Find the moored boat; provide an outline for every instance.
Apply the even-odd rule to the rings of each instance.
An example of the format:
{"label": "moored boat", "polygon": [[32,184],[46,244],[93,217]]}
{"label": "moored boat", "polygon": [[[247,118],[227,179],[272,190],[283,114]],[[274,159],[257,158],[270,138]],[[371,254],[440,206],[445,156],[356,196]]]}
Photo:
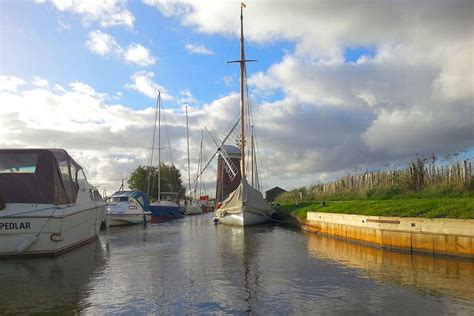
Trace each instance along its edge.
{"label": "moored boat", "polygon": [[[155,147],[156,119],[157,119],[158,123],[158,160],[157,185],[158,189],[157,198],[157,202],[151,203],[149,209],[151,213],[151,222],[161,222],[174,219],[182,218],[184,213],[182,207],[176,203],[171,201],[168,199],[162,199],[162,193],[168,195],[168,198],[172,197],[175,202],[178,198],[178,194],[175,192],[161,192],[161,144],[161,92],[158,91],[157,103],[155,119],[155,130],[153,134],[153,137],[151,153],[150,166],[153,166],[153,151]],[[150,189],[151,179],[149,176],[148,181],[148,187]]]}
{"label": "moored boat", "polygon": [[106,203],[102,199],[97,189],[88,182],[81,166],[71,158],[64,149],[1,149],[0,154],[0,256],[43,255],[58,255],[90,242],[97,238],[101,224],[104,220]]}
{"label": "moored boat", "polygon": [[185,201],[185,206],[184,211],[186,215],[193,215],[202,214],[203,212],[203,206],[199,200],[190,199]]}
{"label": "moored boat", "polygon": [[137,191],[116,191],[110,198],[107,207],[106,216],[107,226],[115,226],[140,224],[151,220],[151,214],[149,207],[148,197],[143,192]]}
{"label": "moored boat", "polygon": [[161,201],[150,204],[150,210],[152,215],[151,218],[151,222],[162,222],[170,220],[182,218],[183,216],[183,208],[178,204],[171,201],[161,200]]}
{"label": "moored boat", "polygon": [[268,203],[264,199],[261,192],[253,187],[254,181],[259,178],[254,176],[254,163],[256,160],[254,153],[253,140],[253,133],[252,136],[252,155],[251,159],[252,173],[252,186],[247,182],[246,177],[245,142],[246,144],[245,121],[245,99],[246,63],[253,60],[247,60],[245,57],[243,23],[243,7],[246,7],[242,2],[240,19],[241,21],[241,34],[240,38],[241,50],[240,60],[232,61],[240,64],[241,71],[240,82],[241,98],[240,115],[240,124],[241,128],[240,139],[240,147],[241,181],[239,186],[223,201],[221,205],[216,211],[216,219],[223,224],[238,226],[247,226],[261,224],[269,221],[273,213],[273,211]]}

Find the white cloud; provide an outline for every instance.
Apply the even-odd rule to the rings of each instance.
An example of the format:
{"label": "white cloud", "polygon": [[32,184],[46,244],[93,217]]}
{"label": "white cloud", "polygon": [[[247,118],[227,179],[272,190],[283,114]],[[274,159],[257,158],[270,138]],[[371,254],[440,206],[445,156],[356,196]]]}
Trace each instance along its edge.
{"label": "white cloud", "polygon": [[47,87],[48,85],[48,81],[45,79],[43,79],[37,76],[36,75],[33,79],[33,85],[43,88]]}
{"label": "white cloud", "polygon": [[179,104],[185,104],[189,105],[190,104],[196,104],[197,102],[197,101],[194,97],[189,89],[187,89],[180,91],[180,95],[177,101],[178,101]]}
{"label": "white cloud", "polygon": [[[261,104],[253,102],[254,123],[259,141],[261,170],[265,170],[269,186],[278,185],[289,188],[332,178],[354,168],[379,167],[387,163],[408,161],[415,158],[414,153],[441,155],[474,147],[474,113],[473,64],[474,30],[472,26],[472,1],[454,1],[445,2],[358,2],[348,6],[339,1],[282,2],[260,1],[248,5],[245,14],[246,39],[263,44],[272,41],[282,41],[295,46],[285,52],[284,57],[266,70],[249,75],[248,83],[257,96],[278,95],[278,100]],[[0,97],[2,104],[18,105],[19,109],[0,116],[12,128],[6,131],[5,123],[0,123],[0,145],[73,144],[83,152],[98,178],[114,176],[118,177],[146,154],[150,134],[136,121],[153,123],[153,101],[143,113],[123,106],[106,104],[109,98],[82,83],[74,83],[64,88],[56,84],[50,89],[19,90],[28,85],[20,78],[8,76]],[[178,19],[186,26],[207,34],[239,35],[238,2],[218,1],[180,1],[144,0],[148,4],[157,7],[164,15]],[[188,103],[192,152],[198,152],[200,129],[207,123],[218,133],[226,129],[239,113],[239,94],[230,93],[198,108],[191,102],[194,97],[190,91],[184,90],[175,98],[177,104]],[[173,156],[178,159],[177,166],[185,170],[184,116],[178,109],[164,111],[174,145]],[[140,71],[134,74],[126,86],[154,99],[160,89],[164,100],[173,98],[157,83],[153,72]],[[352,63],[344,63],[344,52],[347,47],[371,47],[375,52]],[[94,45],[97,54],[102,51],[125,60],[126,47],[110,44]],[[145,140],[140,146],[115,142],[118,134]],[[40,100],[39,114],[29,107],[33,100]],[[205,145],[204,160],[212,153],[213,145]],[[208,182],[212,182],[216,175],[213,170],[205,175]],[[109,152],[98,152],[99,148],[111,148]]]}
{"label": "white cloud", "polygon": [[133,83],[125,85],[126,88],[133,89],[152,99],[156,99],[160,90],[161,96],[162,100],[173,100],[172,96],[168,94],[165,88],[153,82],[154,74],[153,72],[140,71],[136,73],[131,77]]}
{"label": "white cloud", "polygon": [[98,99],[103,100],[107,95],[103,93],[97,93],[94,88],[89,85],[86,84],[81,82],[76,81],[69,84],[72,89],[72,91],[78,92],[82,94],[92,96],[97,98]]}
{"label": "white cloud", "polygon": [[[125,26],[133,29],[135,18],[130,11],[126,9],[126,1],[122,0],[109,0],[105,1],[85,0],[77,1],[79,0],[48,0],[57,10],[64,12],[69,12],[80,15],[83,19],[84,23],[89,24],[95,22],[99,23],[102,27],[119,26]],[[48,1],[37,1],[37,3],[45,3]]]}
{"label": "white cloud", "polygon": [[8,75],[9,76],[1,75],[0,76],[0,91],[4,91],[13,92],[17,91],[18,87],[25,84],[25,81],[22,79],[14,76]]}
{"label": "white cloud", "polygon": [[[295,43],[297,53],[306,55],[322,60],[343,61],[344,46],[363,46],[372,45],[379,46],[386,42],[414,44],[419,47],[436,44],[439,39],[453,39],[468,34],[472,35],[472,2],[465,0],[442,2],[419,1],[415,3],[386,1],[370,2],[358,2],[348,7],[344,1],[310,1],[304,2],[280,1],[277,6],[273,1],[265,0],[249,4],[244,11],[245,34],[248,40],[263,42],[279,40],[287,40]],[[180,1],[146,0],[147,4],[155,7],[167,16],[177,17],[184,25],[193,27],[203,33],[223,34],[239,36],[238,2],[222,1],[208,1],[204,3],[196,0]],[[425,49],[424,54],[434,52]]]}
{"label": "white cloud", "polygon": [[120,177],[127,177],[132,169],[147,161],[147,149],[152,136],[154,117],[154,103],[144,110],[135,110],[119,104],[106,104],[106,94],[97,92],[92,86],[76,81],[67,86],[71,88],[63,88],[56,84],[56,88],[41,87],[29,88],[26,84],[20,89],[10,89],[0,92],[0,104],[11,104],[7,107],[0,107],[0,147],[59,147],[67,149],[75,159],[82,164],[93,183],[107,186],[109,190],[117,189]]}
{"label": "white cloud", "polygon": [[115,56],[127,62],[140,66],[148,66],[152,65],[156,62],[149,49],[146,48],[139,44],[133,43],[131,44],[125,49],[120,46],[112,36],[99,30],[89,32],[87,41],[86,41],[85,45],[91,52],[102,56],[111,55]]}
{"label": "white cloud", "polygon": [[128,46],[127,51],[126,51],[124,56],[126,60],[132,63],[142,66],[147,66],[155,64],[155,60],[148,49],[139,44],[132,44]]}
{"label": "white cloud", "polygon": [[208,49],[203,45],[197,45],[189,44],[189,43],[185,45],[185,49],[190,52],[196,54],[212,55],[214,54],[213,51],[212,51]]}
{"label": "white cloud", "polygon": [[85,44],[85,45],[90,51],[94,53],[102,56],[110,54],[118,54],[118,55],[122,54],[122,48],[120,47],[112,36],[99,30],[95,30],[88,33],[88,39]]}

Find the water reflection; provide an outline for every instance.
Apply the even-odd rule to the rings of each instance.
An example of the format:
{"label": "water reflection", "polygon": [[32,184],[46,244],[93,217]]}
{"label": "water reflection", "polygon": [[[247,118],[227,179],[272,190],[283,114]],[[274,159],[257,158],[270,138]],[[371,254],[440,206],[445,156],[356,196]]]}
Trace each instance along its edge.
{"label": "water reflection", "polygon": [[474,261],[460,258],[435,257],[423,255],[388,251],[330,238],[323,237],[313,234],[307,234],[308,240],[308,251],[314,258],[325,259],[341,264],[347,267],[356,269],[365,275],[378,282],[391,283],[406,287],[412,287],[429,294],[446,294],[469,300],[474,300]]}
{"label": "water reflection", "polygon": [[84,300],[90,294],[90,281],[101,274],[105,263],[101,243],[94,242],[56,258],[8,260],[0,261],[0,315],[15,313],[65,313],[79,313],[84,307]]}
{"label": "water reflection", "polygon": [[108,233],[100,236],[100,242],[86,246],[61,257],[30,260],[0,261],[0,314],[42,312],[46,313],[123,314],[364,314],[426,314],[473,313],[474,303],[471,286],[474,282],[472,261],[414,256],[368,248],[279,226],[258,226],[245,229],[212,224],[212,213],[171,222],[139,226],[111,228]]}
{"label": "water reflection", "polygon": [[234,312],[236,311],[249,313],[254,311],[260,292],[260,277],[264,274],[265,264],[265,258],[262,247],[267,237],[271,236],[274,226],[257,226],[244,228],[238,227],[232,227],[220,225],[216,230],[216,237],[218,241],[217,250],[219,255],[215,270],[219,277],[222,281],[227,280],[227,285],[221,288],[222,294],[219,300],[226,305],[226,312]]}

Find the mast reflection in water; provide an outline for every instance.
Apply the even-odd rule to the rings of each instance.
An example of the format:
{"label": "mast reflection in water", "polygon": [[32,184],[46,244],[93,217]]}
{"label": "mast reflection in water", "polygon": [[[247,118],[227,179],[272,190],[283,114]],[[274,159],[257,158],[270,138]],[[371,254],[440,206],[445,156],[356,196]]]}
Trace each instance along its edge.
{"label": "mast reflection in water", "polygon": [[474,261],[458,259],[437,258],[384,251],[319,236],[284,227],[269,225],[241,228],[212,224],[212,213],[165,223],[140,226],[110,228],[108,232],[101,235],[99,242],[81,248],[57,258],[0,261],[0,314],[33,312],[102,314],[113,313],[140,313],[187,314],[191,313],[312,314],[324,313],[349,314],[466,314],[474,312]]}

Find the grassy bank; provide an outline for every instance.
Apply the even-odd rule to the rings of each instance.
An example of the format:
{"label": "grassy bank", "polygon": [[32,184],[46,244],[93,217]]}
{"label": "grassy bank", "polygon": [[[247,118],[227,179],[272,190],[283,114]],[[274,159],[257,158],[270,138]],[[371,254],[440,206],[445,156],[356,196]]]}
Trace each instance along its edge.
{"label": "grassy bank", "polygon": [[379,199],[375,200],[369,199],[343,200],[335,200],[325,201],[326,205],[322,206],[320,202],[302,202],[298,206],[293,203],[283,203],[277,206],[277,211],[285,215],[292,215],[304,219],[308,211],[364,215],[375,216],[425,217],[426,218],[447,218],[474,219],[474,197],[470,195],[465,196],[439,197],[420,198],[406,197],[408,198],[386,199]]}
{"label": "grassy bank", "polygon": [[[276,201],[280,206],[276,209],[283,215],[291,215],[306,218],[307,211],[312,211],[377,216],[474,219],[474,176],[471,162],[467,160],[459,161],[447,166],[436,166],[436,158],[433,154],[431,162],[427,163],[427,159],[419,159],[411,164],[405,169],[365,173],[345,176],[333,182],[303,187],[284,193],[277,197]],[[321,201],[325,201],[325,206],[321,205]]]}

